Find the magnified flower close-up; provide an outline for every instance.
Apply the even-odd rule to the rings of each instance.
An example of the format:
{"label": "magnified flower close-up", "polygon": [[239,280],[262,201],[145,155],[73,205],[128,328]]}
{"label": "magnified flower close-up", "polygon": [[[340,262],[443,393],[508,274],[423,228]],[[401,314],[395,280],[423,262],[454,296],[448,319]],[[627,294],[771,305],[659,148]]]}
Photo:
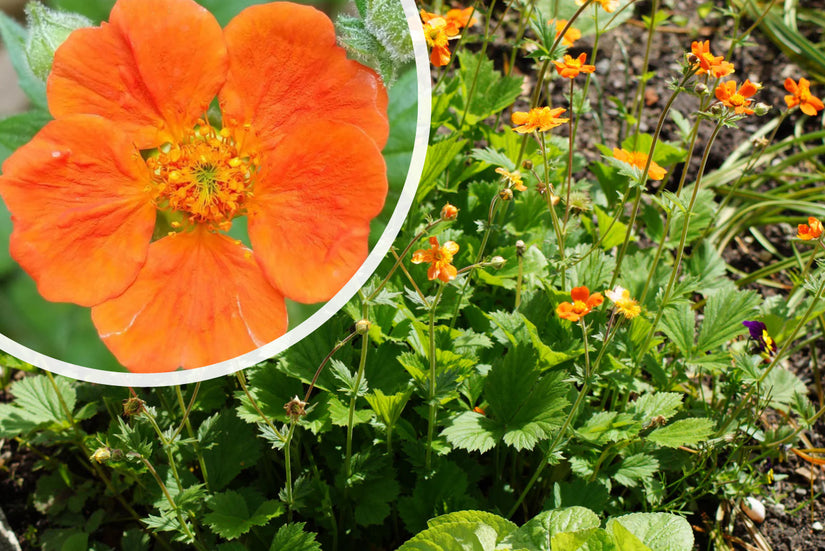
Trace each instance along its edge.
{"label": "magnified flower close-up", "polygon": [[[314,8],[281,1],[245,9],[222,30],[215,18],[192,0],[118,0],[107,24],[74,31],[56,52],[47,87],[48,107],[54,119],[3,164],[0,191],[15,224],[10,245],[12,257],[31,275],[44,299],[89,306],[99,335],[118,360],[133,372],[161,372],[209,365],[247,353],[284,334],[288,326],[284,298],[306,303],[326,301],[338,292],[367,258],[370,221],[381,212],[387,193],[386,167],[381,152],[388,136],[387,93],[374,71],[346,57],[328,17]],[[246,218],[248,242],[227,234],[237,216]]]}

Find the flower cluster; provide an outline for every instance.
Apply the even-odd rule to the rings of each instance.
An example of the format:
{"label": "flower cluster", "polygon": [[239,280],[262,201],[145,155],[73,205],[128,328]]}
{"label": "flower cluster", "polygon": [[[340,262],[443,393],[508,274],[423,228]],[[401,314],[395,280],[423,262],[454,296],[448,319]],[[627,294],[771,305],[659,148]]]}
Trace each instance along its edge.
{"label": "flower cluster", "polygon": [[461,29],[472,25],[477,21],[472,18],[473,7],[463,9],[451,9],[443,16],[421,10],[420,14],[424,27],[424,33],[427,43],[431,50],[430,61],[436,67],[446,66],[452,57],[449,48],[449,40],[459,37]]}

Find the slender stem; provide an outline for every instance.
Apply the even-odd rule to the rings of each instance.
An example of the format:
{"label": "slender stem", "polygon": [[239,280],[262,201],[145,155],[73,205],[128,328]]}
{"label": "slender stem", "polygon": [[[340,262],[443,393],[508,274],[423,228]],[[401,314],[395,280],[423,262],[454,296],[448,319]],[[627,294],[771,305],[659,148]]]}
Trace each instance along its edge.
{"label": "slender stem", "polygon": [[[467,94],[467,100],[466,105],[459,123],[459,129],[463,128],[467,116],[471,105],[482,63],[479,61],[474,72],[470,87]],[[481,49],[479,53],[479,60],[483,59],[485,56],[490,37],[489,31],[492,13],[497,0],[491,0],[485,19],[485,27]]]}
{"label": "slender stem", "polygon": [[195,385],[192,395],[188,404],[184,408],[184,402],[180,387],[179,385],[174,386],[179,406],[183,411],[183,419],[170,440],[173,441],[177,438],[184,426],[186,427],[188,435],[192,439],[204,482],[209,490],[209,482],[207,469],[199,442],[190,422],[189,416],[198,394],[201,384],[199,380]]}
{"label": "slender stem", "polygon": [[285,474],[286,479],[285,484],[287,508],[287,523],[292,521],[294,503],[292,474],[291,461],[291,443],[297,421],[297,417],[292,417],[284,444],[284,452]]}
{"label": "slender stem", "polygon": [[174,510],[182,529],[184,533],[190,541],[197,549],[205,551],[205,547],[197,540],[185,520],[181,512],[179,507],[174,500],[168,490],[168,489],[149,460],[144,457],[139,455],[140,459],[152,475],[172,508]]}
{"label": "slender stem", "polygon": [[656,13],[657,13],[659,4],[658,0],[653,0],[651,7],[651,13],[644,58],[642,66],[641,75],[636,97],[634,101],[634,114],[636,118],[636,126],[634,132],[634,146],[637,142],[642,119],[642,115],[644,104],[644,94],[646,86],[646,80],[645,75],[648,69],[653,37],[655,32]]}
{"label": "slender stem", "polygon": [[570,210],[570,199],[572,187],[573,153],[574,129],[574,103],[573,99],[574,89],[574,79],[570,78],[570,116],[568,120],[569,135],[568,144],[567,173],[567,184],[565,204],[565,209],[563,223],[564,232],[566,233]]}
{"label": "slender stem", "polygon": [[305,395],[304,401],[308,402],[312,391],[314,388],[318,378],[326,364],[334,354],[356,336],[359,332],[354,331],[341,341],[336,344],[333,348],[325,357],[317,369],[309,386]]}
{"label": "slender stem", "polygon": [[435,312],[442,293],[445,286],[441,284],[431,306],[429,313],[429,337],[428,341],[429,349],[428,354],[429,358],[429,378],[428,401],[429,402],[427,444],[425,456],[425,470],[429,473],[431,469],[432,449],[432,445],[437,415],[437,408],[438,404],[435,397],[436,389],[436,357],[435,334]]}
{"label": "slender stem", "polygon": [[237,371],[236,377],[242,389],[253,407],[265,423],[282,442],[285,442],[285,436],[277,429],[269,418],[264,413],[248,389],[245,380],[245,378],[242,371]]}
{"label": "slender stem", "polygon": [[[365,332],[362,336],[362,344],[359,365],[352,393],[350,400],[348,416],[345,464],[345,471],[348,480],[352,474],[351,468],[352,446],[353,427],[355,408],[359,390],[363,379],[369,345],[369,334]],[[368,311],[368,304],[362,294],[362,319],[367,319]]]}

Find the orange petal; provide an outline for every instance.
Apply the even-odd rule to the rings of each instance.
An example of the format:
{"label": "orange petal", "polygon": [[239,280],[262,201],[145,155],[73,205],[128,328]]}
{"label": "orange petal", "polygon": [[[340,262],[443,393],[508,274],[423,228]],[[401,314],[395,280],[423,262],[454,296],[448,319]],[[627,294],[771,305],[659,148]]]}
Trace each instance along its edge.
{"label": "orange petal", "polygon": [[758,92],[759,88],[753,83],[748,80],[746,80],[739,89],[739,93],[746,98],[750,97],[757,92]]}
{"label": "orange petal", "polygon": [[792,94],[796,95],[798,91],[798,87],[795,81],[794,81],[790,78],[786,78],[784,82],[784,88],[791,94]]}
{"label": "orange petal", "polygon": [[337,46],[333,24],[326,15],[314,8],[286,2],[275,2],[248,8],[230,22],[224,32],[230,59],[229,75],[220,95],[225,120],[249,123],[266,147],[272,147],[298,123],[325,121],[360,126],[382,149],[388,136],[387,93],[379,77],[370,69],[347,58],[345,50]]}
{"label": "orange petal", "polygon": [[119,0],[112,9],[110,23],[97,28],[83,29],[73,32],[55,54],[53,70],[48,83],[49,108],[56,118],[72,114],[98,114],[112,121],[123,131],[133,135],[139,149],[148,149],[180,136],[180,130],[190,128],[205,112],[224,81],[227,61],[221,28],[211,14],[191,0]]}
{"label": "orange petal", "polygon": [[78,115],[50,122],[27,144],[21,148],[4,163],[0,191],[12,216],[14,227],[10,246],[12,255],[34,279],[42,296],[51,301],[73,302],[85,306],[91,306],[121,293],[134,279],[145,260],[155,223],[155,209],[146,190],[151,177],[147,167],[127,136],[119,132],[105,119],[89,115]]}
{"label": "orange petal", "polygon": [[328,300],[349,280],[367,257],[370,221],[381,212],[387,192],[386,170],[383,157],[372,139],[358,128],[348,125],[312,121],[290,129],[275,149],[263,155],[254,195],[249,204],[248,231],[256,257],[270,280],[286,297],[302,302],[316,302]]}
{"label": "orange petal", "polygon": [[578,301],[585,302],[587,301],[590,294],[589,289],[585,286],[579,286],[581,287],[576,287],[571,290],[571,297],[574,302]]}
{"label": "orange petal", "polygon": [[133,372],[164,372],[199,367],[230,359],[258,348],[283,334],[288,326],[284,298],[267,282],[248,249],[225,236],[198,229],[190,233],[181,233],[161,239],[151,245],[146,264],[133,285],[117,298],[92,308],[92,319],[102,339],[119,361]]}

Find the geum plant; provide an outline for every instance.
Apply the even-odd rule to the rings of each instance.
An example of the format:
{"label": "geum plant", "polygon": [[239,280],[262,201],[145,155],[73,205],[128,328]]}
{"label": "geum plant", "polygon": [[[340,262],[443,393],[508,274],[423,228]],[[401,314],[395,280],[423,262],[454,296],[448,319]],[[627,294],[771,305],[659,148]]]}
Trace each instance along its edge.
{"label": "geum plant", "polygon": [[[116,529],[121,548],[282,549],[364,549],[689,550],[695,541],[687,515],[762,492],[768,480],[767,459],[778,464],[786,446],[805,454],[806,431],[825,411],[821,392],[814,408],[807,387],[787,363],[822,338],[825,282],[821,194],[812,193],[822,176],[801,166],[819,132],[782,137],[780,121],[823,108],[804,78],[785,83],[787,109],[759,129],[753,146],[735,127],[773,109],[755,102],[761,85],[734,76],[733,52],[749,34],[736,29],[727,55],[716,55],[707,41],[685,44],[676,75],[640,73],[634,102],[623,110],[624,139],[598,143],[599,157],[576,146],[588,120],[607,126],[598,41],[633,13],[632,1],[477,3],[473,9],[428,5],[421,17],[435,68],[431,142],[414,209],[385,264],[342,314],[281,356],[230,378],[128,395],[126,391],[73,383],[47,374],[27,377],[9,387],[15,403],[0,406],[2,435],[39,455],[39,464],[53,472],[40,478],[36,503],[59,527],[41,535],[54,549],[73,538],[98,546]],[[778,229],[795,254],[769,265],[756,277],[738,273],[724,261],[725,246],[747,222],[759,242],[770,244],[758,227]],[[658,116],[644,111],[644,84],[668,79],[671,94]],[[709,155],[722,132],[740,136],[746,144],[717,169]],[[790,282],[769,298],[746,286],[781,270]],[[497,70],[490,51],[506,24],[515,30]],[[777,170],[794,169],[799,183],[764,189]],[[646,22],[649,38],[665,18],[654,1]],[[660,136],[664,125],[674,124],[681,141],[665,142]],[[568,54],[584,36],[592,36],[590,50]],[[691,111],[675,114],[679,96],[690,98]],[[124,518],[106,520],[100,512],[111,504]],[[529,88],[512,67],[532,70]],[[723,525],[703,527],[721,542]],[[778,425],[764,421],[767,412],[782,417]],[[652,135],[640,131],[642,119],[651,121]],[[78,524],[79,509],[90,520]]]}

